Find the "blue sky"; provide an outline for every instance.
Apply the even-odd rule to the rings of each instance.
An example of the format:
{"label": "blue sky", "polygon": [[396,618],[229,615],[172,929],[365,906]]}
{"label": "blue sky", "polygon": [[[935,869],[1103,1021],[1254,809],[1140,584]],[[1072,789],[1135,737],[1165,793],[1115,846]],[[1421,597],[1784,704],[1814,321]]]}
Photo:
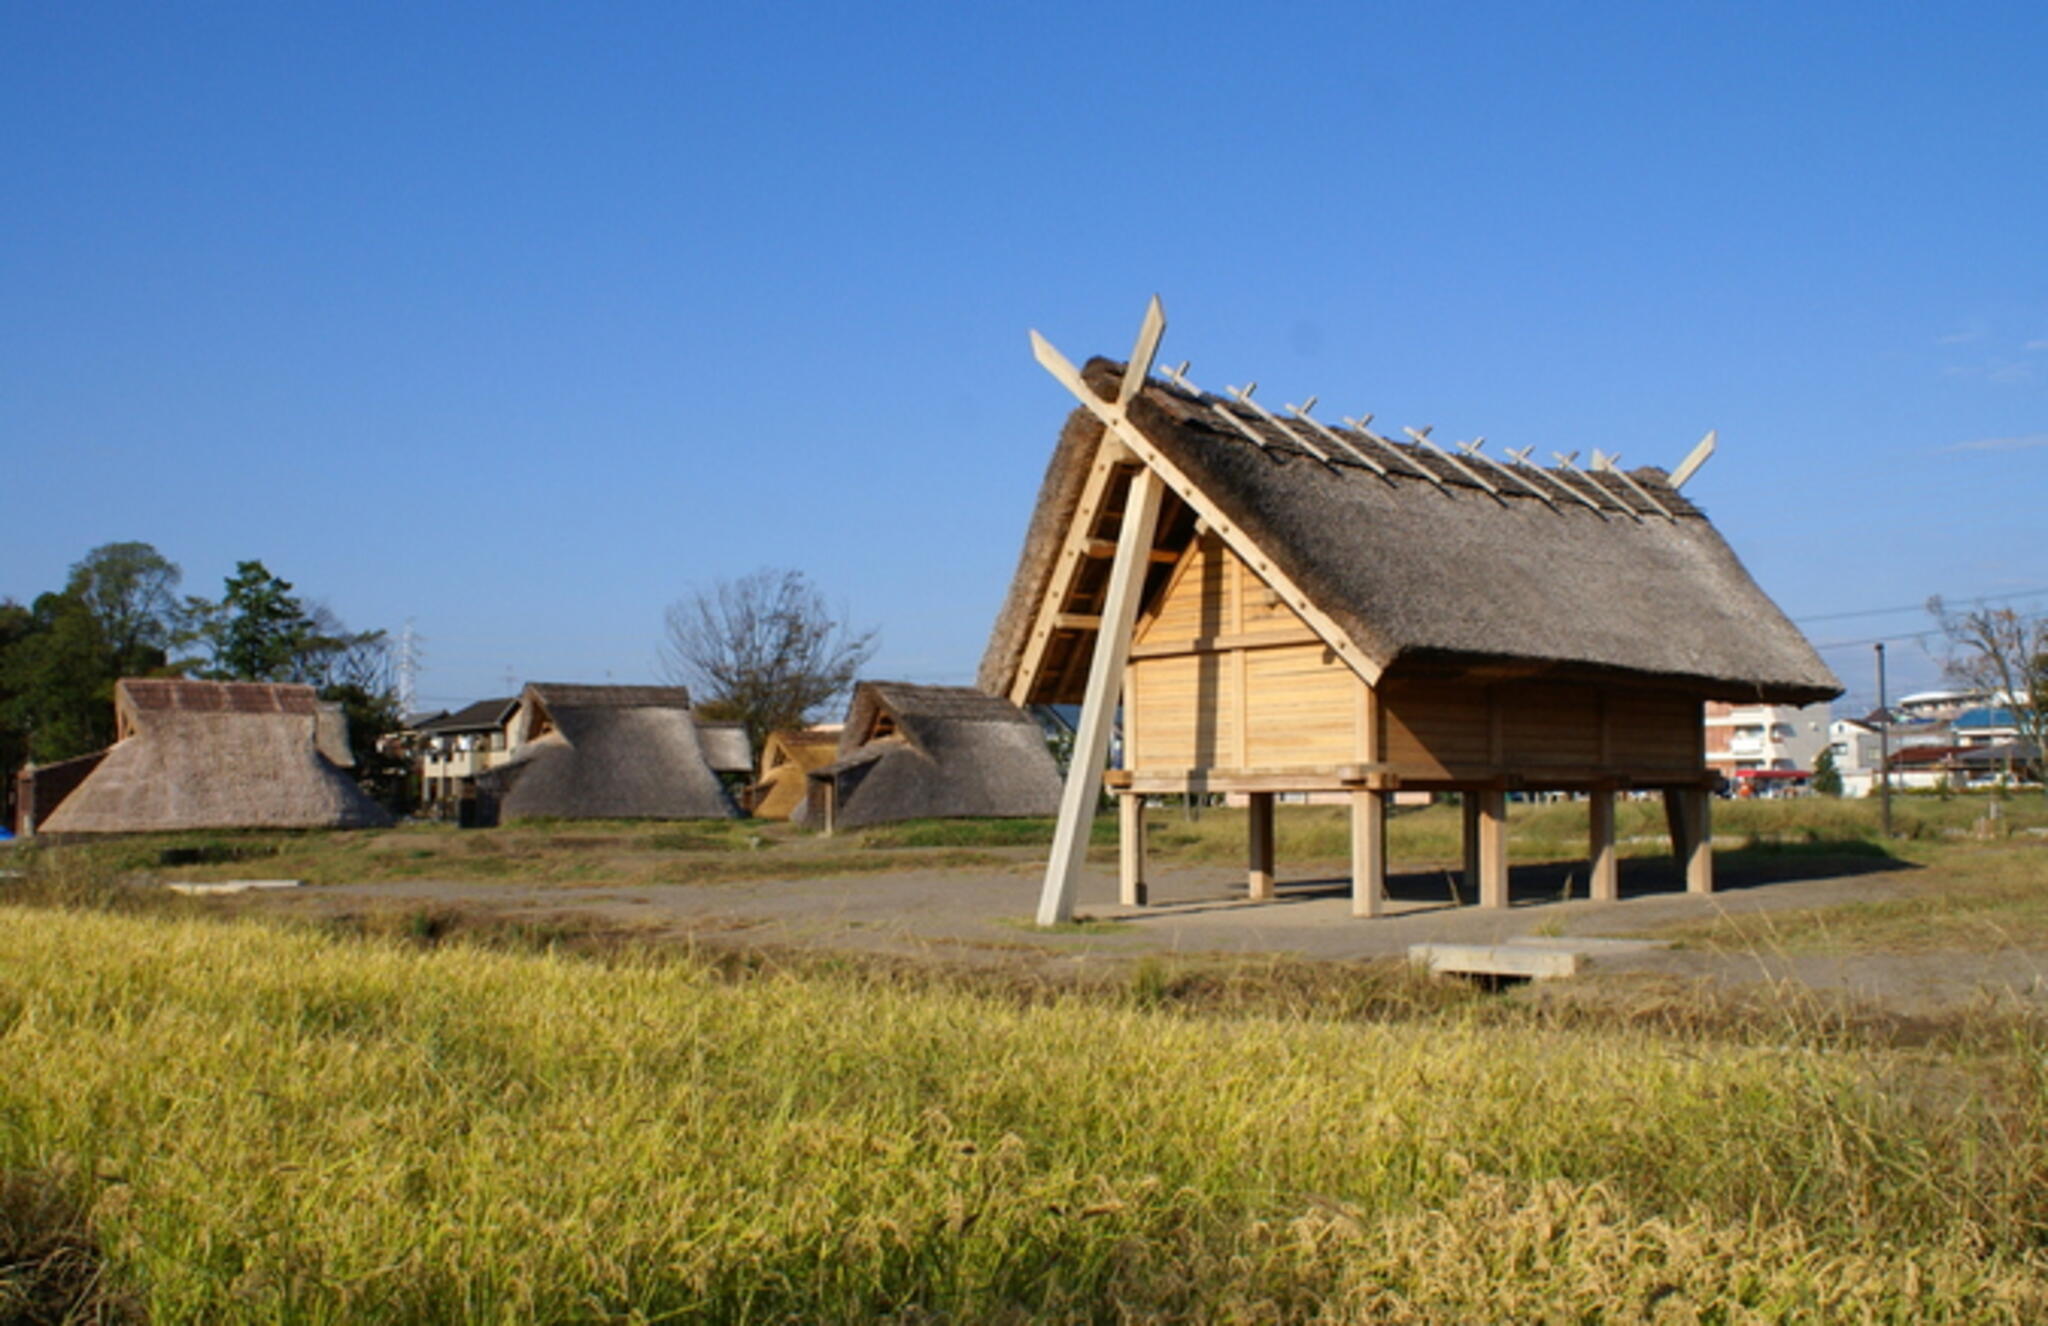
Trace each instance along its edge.
{"label": "blue sky", "polygon": [[[0,596],[30,599],[97,543],[144,538],[184,566],[188,591],[215,593],[237,559],[256,557],[357,627],[414,625],[423,642],[422,696],[447,704],[505,690],[508,679],[654,680],[663,606],[690,590],[764,566],[797,566],[884,642],[875,673],[945,683],[971,679],[1067,398],[1029,359],[1032,326],[1074,356],[1126,352],[1146,296],[1161,293],[1171,319],[1163,354],[1208,388],[1257,378],[1262,395],[1509,446],[1620,451],[1625,463],[1674,464],[1709,426],[1723,449],[1688,489],[1792,616],[1867,703],[1871,637],[1924,631],[1926,596],[2007,596],[2048,609],[2048,169],[2048,9],[2018,5],[1259,6],[97,5],[0,7],[0,455],[6,460]],[[1895,640],[1894,686],[1937,680],[1919,644]]]}

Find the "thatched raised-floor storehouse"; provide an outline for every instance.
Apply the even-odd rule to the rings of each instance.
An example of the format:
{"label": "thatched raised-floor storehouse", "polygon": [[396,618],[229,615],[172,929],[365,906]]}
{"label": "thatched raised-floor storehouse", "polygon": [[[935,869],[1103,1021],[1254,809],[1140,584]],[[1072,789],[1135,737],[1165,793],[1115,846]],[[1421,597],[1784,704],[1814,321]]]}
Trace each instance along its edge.
{"label": "thatched raised-floor storehouse", "polygon": [[770,733],[763,745],[758,778],[750,792],[751,814],[762,819],[789,819],[804,802],[808,792],[808,774],[837,760],[841,724],[830,724],[798,729],[783,729]]}
{"label": "thatched raised-floor storehouse", "polygon": [[[686,819],[735,817],[739,812],[719,780],[684,687],[529,683],[522,692],[510,723],[512,755],[507,761],[476,776],[480,824],[527,818]],[[713,741],[730,759],[729,739],[715,735]]]}
{"label": "thatched raised-floor storehouse", "polygon": [[310,685],[153,679],[122,679],[115,686],[116,740],[39,826],[49,833],[92,833],[241,828],[344,828],[389,826],[390,814],[362,793],[345,770],[353,765],[344,719],[336,706],[321,703]]}
{"label": "thatched raised-floor storehouse", "polygon": [[1037,721],[1015,704],[969,687],[917,685],[898,682],[862,682],[856,686],[833,762],[808,772],[809,796],[792,818],[825,831],[921,818],[994,818],[1050,815],[1058,808],[1060,777]]}
{"label": "thatched raised-floor storehouse", "polygon": [[[1592,797],[1592,894],[1616,896],[1612,801],[1618,789],[1660,789],[1691,889],[1710,890],[1709,774],[1703,758],[1703,702],[1718,699],[1804,704],[1840,693],[1836,679],[1664,470],[1498,464],[1471,449],[1395,443],[1360,424],[1339,430],[1292,409],[1285,421],[1244,396],[1226,400],[1148,373],[1160,326],[1155,304],[1134,372],[1102,359],[1077,372],[1041,339],[1039,359],[1083,401],[1061,433],[978,681],[1016,704],[1085,704],[1075,767],[1101,770],[1109,711],[1121,695],[1125,756],[1108,780],[1124,807],[1123,897],[1142,900],[1142,798],[1151,794],[1246,792],[1251,803],[1251,893],[1272,895],[1272,797],[1284,791],[1345,791],[1353,808],[1354,912],[1373,915],[1383,906],[1385,798],[1398,788],[1463,794],[1468,868],[1485,905],[1507,904],[1506,795],[1511,789],[1569,789]],[[1070,785],[1040,920],[1066,915],[1084,829],[1065,822],[1095,794]]]}

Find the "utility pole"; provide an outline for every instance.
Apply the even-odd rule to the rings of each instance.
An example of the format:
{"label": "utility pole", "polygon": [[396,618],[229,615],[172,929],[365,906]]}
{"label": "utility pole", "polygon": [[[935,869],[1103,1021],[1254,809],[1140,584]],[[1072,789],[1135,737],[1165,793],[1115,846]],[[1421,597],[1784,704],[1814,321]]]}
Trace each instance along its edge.
{"label": "utility pole", "polygon": [[1875,644],[1877,686],[1879,713],[1882,835],[1888,840],[1892,835],[1892,817],[1889,754],[1889,733],[1890,723],[1886,691],[1885,644],[1880,641]]}

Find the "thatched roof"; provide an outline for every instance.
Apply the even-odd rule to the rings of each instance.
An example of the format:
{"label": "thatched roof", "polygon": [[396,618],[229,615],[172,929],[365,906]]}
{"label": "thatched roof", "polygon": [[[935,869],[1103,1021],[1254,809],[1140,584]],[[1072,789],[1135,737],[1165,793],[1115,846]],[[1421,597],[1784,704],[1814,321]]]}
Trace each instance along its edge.
{"label": "thatched roof", "polygon": [[[968,687],[926,686],[894,682],[862,682],[856,688],[833,763],[810,772],[811,780],[829,780],[838,790],[837,826],[850,827],[914,818],[1049,816],[1057,811],[1061,782],[1039,725],[1018,706]],[[808,807],[793,818],[809,823],[813,817]]]}
{"label": "thatched roof", "polygon": [[496,801],[499,818],[730,818],[738,814],[707,759],[684,687],[587,686],[535,682],[524,689],[515,725],[520,737],[510,760],[477,776],[479,793]]}
{"label": "thatched roof", "polygon": [[759,778],[752,791],[752,813],[759,818],[789,819],[807,795],[807,773],[836,761],[841,725],[834,724],[802,729],[783,729],[770,733],[764,743]]}
{"label": "thatched roof", "polygon": [[255,683],[219,683],[164,679],[125,679],[116,683],[117,740],[94,770],[43,823],[50,833],[128,832],[212,828],[366,827],[389,825],[390,816],[361,792],[322,747],[334,739],[332,712],[309,686]]}
{"label": "thatched roof", "polygon": [[736,722],[710,722],[698,720],[699,737],[711,768],[720,773],[752,774],[754,763],[744,725]]}
{"label": "thatched roof", "polygon": [[[1471,466],[1500,490],[1492,496],[1454,466],[1412,444],[1367,445],[1385,477],[1328,444],[1328,462],[1247,409],[1152,379],[1131,405],[1131,421],[1192,484],[1193,497],[1174,496],[1160,526],[1163,546],[1185,547],[1198,514],[1227,521],[1378,669],[1506,665],[1555,675],[1653,679],[1715,698],[1807,703],[1839,694],[1840,685],[1799,631],[1763,593],[1707,519],[1653,467],[1628,472],[1641,494],[1618,475],[1520,471],[1548,502],[1476,461]],[[1009,692],[1104,430],[1093,415],[1077,409],[1064,429],[1044,482],[1015,577],[978,677],[983,690]],[[1090,387],[1112,400],[1123,366],[1098,358],[1084,372]],[[1217,416],[1220,408],[1257,436],[1262,446]],[[1078,700],[1033,689],[1033,703]]]}

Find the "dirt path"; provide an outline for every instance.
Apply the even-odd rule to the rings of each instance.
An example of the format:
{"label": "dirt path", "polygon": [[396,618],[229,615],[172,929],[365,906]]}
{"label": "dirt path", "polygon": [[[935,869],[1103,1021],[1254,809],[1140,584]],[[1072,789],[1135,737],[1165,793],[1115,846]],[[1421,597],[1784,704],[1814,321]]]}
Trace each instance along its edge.
{"label": "dirt path", "polygon": [[[1373,921],[1352,919],[1344,881],[1307,879],[1282,884],[1277,902],[1255,904],[1243,899],[1243,873],[1219,867],[1163,871],[1151,880],[1153,906],[1132,910],[1116,904],[1114,878],[1096,869],[1084,875],[1078,910],[1091,924],[1051,933],[1030,926],[1040,882],[1032,851],[1018,851],[1016,866],[972,872],[927,872],[701,885],[537,885],[436,881],[324,886],[275,895],[255,904],[323,914],[371,911],[481,910],[500,920],[595,923],[661,940],[705,945],[877,953],[971,964],[1018,965],[1055,977],[1079,975],[1153,955],[1285,955],[1318,961],[1398,957],[1422,942],[1497,942],[1520,935],[1631,936],[1723,916],[1754,916],[1767,935],[1769,912],[1908,896],[1940,885],[1931,871],[1901,870],[1735,886],[1707,898],[1672,891],[1656,872],[1640,871],[1619,903],[1560,900],[1560,876],[1537,867],[1515,872],[1515,906],[1491,913],[1450,903],[1450,885],[1440,873],[1402,876],[1390,882],[1391,915]],[[1717,952],[1684,948],[1596,962],[1589,974],[1595,981],[1669,977],[1739,987],[1790,981],[1911,1015],[1943,1013],[2001,998],[2048,1010],[2048,953],[1795,955],[1769,952]]]}

